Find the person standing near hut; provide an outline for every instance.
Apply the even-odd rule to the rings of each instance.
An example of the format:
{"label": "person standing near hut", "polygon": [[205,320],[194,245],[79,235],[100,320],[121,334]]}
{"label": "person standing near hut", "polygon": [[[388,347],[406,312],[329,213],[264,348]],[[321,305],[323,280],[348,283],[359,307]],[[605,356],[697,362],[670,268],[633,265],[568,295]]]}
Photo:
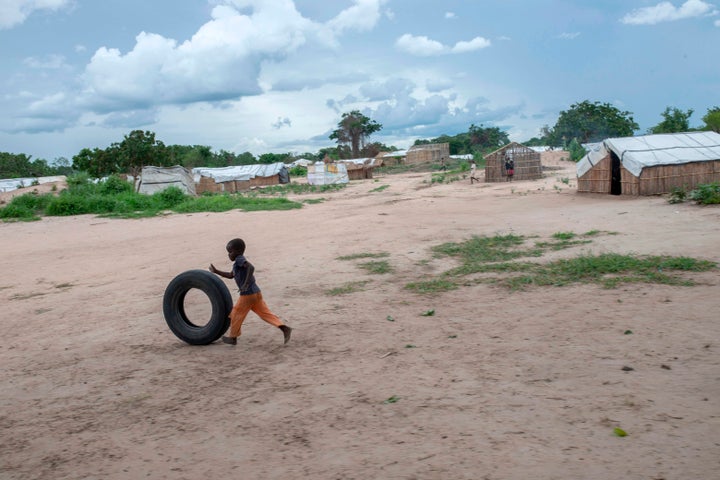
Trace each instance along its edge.
{"label": "person standing near hut", "polygon": [[513,159],[506,153],[505,167],[506,173],[506,181],[512,181],[512,180],[514,173],[514,163]]}
{"label": "person standing near hut", "polygon": [[479,180],[476,176],[476,172],[477,168],[475,160],[474,159],[470,161],[470,177],[471,185],[472,185],[474,181],[479,182]]}

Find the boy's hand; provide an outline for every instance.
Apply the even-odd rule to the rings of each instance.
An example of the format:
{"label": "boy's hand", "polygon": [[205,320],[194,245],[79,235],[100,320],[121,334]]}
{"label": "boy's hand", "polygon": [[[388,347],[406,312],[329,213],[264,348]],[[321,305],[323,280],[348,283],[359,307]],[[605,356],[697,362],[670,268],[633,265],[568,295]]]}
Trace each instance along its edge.
{"label": "boy's hand", "polygon": [[213,264],[210,264],[209,270],[213,273],[217,274],[218,272],[216,268],[215,268]]}

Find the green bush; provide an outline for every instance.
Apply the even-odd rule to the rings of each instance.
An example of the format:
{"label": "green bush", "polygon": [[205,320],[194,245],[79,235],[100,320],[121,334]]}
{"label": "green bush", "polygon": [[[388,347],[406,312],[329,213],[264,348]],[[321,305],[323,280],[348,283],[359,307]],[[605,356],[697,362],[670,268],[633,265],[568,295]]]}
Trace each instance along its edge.
{"label": "green bush", "polygon": [[26,206],[10,203],[5,207],[0,209],[0,219],[7,220],[37,220],[40,218],[35,215],[35,211],[31,209]]}
{"label": "green bush", "polygon": [[117,175],[112,175],[100,183],[100,192],[104,194],[114,194],[133,191],[133,185],[127,181],[123,179]]}
{"label": "green bush", "polygon": [[181,189],[175,186],[172,186],[152,194],[153,200],[161,209],[171,209],[178,205],[182,204],[187,198]]}
{"label": "green bush", "polygon": [[674,187],[671,191],[668,201],[670,204],[674,204],[681,203],[685,201],[687,197],[687,192],[685,188],[681,187]]}
{"label": "green bush", "polygon": [[694,190],[689,193],[689,198],[699,204],[709,205],[710,204],[720,204],[720,183],[716,182],[715,183],[698,185]]}
{"label": "green bush", "polygon": [[303,177],[307,175],[307,169],[308,168],[297,165],[289,169],[288,170],[290,176],[299,177]]}

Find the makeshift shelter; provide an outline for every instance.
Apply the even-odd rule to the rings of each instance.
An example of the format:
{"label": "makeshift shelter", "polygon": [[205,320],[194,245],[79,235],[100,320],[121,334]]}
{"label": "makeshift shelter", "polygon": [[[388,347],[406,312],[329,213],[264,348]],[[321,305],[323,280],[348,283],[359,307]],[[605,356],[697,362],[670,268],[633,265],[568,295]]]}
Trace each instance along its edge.
{"label": "makeshift shelter", "polygon": [[49,183],[62,182],[66,180],[66,176],[61,176],[31,177],[7,179],[0,179],[0,192],[12,191],[21,188]]}
{"label": "makeshift shelter", "polygon": [[148,194],[152,194],[163,190],[172,186],[179,188],[184,193],[190,195],[196,195],[195,184],[191,172],[182,166],[164,167],[147,166],[142,168],[139,188],[138,189],[139,193]]}
{"label": "makeshift shelter", "polygon": [[308,166],[308,172],[307,176],[308,184],[313,185],[320,185],[341,184],[348,183],[349,179],[346,166],[344,163],[331,163],[317,162],[314,164]]}
{"label": "makeshift shelter", "polygon": [[514,180],[532,180],[542,178],[542,173],[541,154],[528,147],[512,141],[510,144],[506,145],[491,153],[484,156],[486,161],[485,172],[485,182],[498,182],[507,180],[507,175],[505,164],[508,159],[514,161]]}
{"label": "makeshift shelter", "polygon": [[193,173],[198,193],[211,192],[216,193],[225,192],[234,193],[256,187],[289,183],[289,173],[284,163],[279,162],[271,164],[260,164],[233,166],[217,168],[198,167],[193,169]]}
{"label": "makeshift shelter", "polygon": [[407,155],[407,150],[397,150],[399,151],[387,152],[380,152],[375,158],[376,162],[376,166],[391,166],[398,165],[404,163],[405,159]]}
{"label": "makeshift shelter", "polygon": [[359,158],[357,159],[348,159],[338,160],[338,163],[343,163],[346,167],[349,180],[369,179],[373,178],[373,171],[377,163],[382,163],[380,161],[376,162],[376,158]]}
{"label": "makeshift shelter", "polygon": [[438,163],[443,159],[449,159],[449,143],[440,143],[436,144],[415,145],[408,149],[404,164],[411,165],[423,163]]}
{"label": "makeshift shelter", "polygon": [[675,188],[692,189],[698,185],[720,181],[720,134],[713,132],[691,132],[683,133],[649,135],[633,137],[609,138],[597,145],[577,163],[578,192],[587,193],[607,193],[615,195],[651,195],[669,193]]}

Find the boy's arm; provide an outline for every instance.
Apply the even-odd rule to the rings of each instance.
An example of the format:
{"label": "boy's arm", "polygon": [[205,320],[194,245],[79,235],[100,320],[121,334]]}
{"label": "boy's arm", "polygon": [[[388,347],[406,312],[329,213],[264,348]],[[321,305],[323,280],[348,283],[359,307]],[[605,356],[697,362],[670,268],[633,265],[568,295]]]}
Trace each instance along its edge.
{"label": "boy's arm", "polygon": [[246,260],[245,262],[246,270],[246,275],[242,283],[242,287],[241,290],[247,290],[249,281],[252,277],[254,272],[254,267],[250,262]]}
{"label": "boy's arm", "polygon": [[227,272],[218,270],[212,263],[209,268],[211,272],[223,277],[230,279],[234,278],[232,272]]}

